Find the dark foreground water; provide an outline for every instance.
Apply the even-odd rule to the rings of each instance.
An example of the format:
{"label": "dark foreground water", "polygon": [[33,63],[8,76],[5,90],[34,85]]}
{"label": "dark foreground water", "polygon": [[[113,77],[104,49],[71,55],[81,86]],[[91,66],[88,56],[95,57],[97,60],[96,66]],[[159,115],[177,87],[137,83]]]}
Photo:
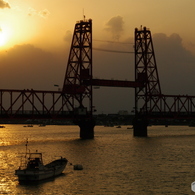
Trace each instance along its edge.
{"label": "dark foreground water", "polygon": [[[141,195],[164,194],[195,194],[191,189],[191,184],[195,179],[195,127],[185,127],[177,126],[168,128],[161,126],[149,127],[149,138],[136,138],[132,136],[132,130],[123,125],[122,128],[95,126],[95,140],[79,140],[79,128],[76,126],[53,126],[39,127],[35,125],[34,127],[23,127],[23,125],[6,125],[6,128],[0,129],[0,194],[28,194],[45,195],[49,194],[86,195],[115,195],[132,195],[137,194]],[[84,169],[81,171],[75,171],[72,166],[68,165],[62,175],[54,179],[35,185],[20,185],[14,173],[19,164],[19,153],[25,151],[25,142],[27,137],[29,140],[29,149],[33,151],[37,150],[43,152],[44,162],[47,163],[59,156],[65,157],[74,164],[82,164]]]}

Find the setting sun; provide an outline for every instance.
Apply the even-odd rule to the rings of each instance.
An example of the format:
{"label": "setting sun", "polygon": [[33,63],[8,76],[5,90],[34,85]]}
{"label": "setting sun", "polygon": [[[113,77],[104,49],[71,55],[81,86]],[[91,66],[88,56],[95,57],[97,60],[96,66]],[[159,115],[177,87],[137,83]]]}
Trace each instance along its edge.
{"label": "setting sun", "polygon": [[2,30],[1,28],[0,30],[0,46],[4,45],[6,43],[7,39],[6,35]]}
{"label": "setting sun", "polygon": [[2,46],[7,45],[5,44],[9,41],[10,35],[11,34],[8,28],[4,27],[6,28],[0,27],[0,46]]}

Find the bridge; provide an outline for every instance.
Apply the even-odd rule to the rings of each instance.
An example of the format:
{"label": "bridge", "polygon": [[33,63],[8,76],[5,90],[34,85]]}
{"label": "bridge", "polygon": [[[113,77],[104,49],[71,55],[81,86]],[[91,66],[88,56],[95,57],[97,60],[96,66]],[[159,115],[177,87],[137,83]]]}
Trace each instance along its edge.
{"label": "bridge", "polygon": [[93,102],[93,86],[104,86],[133,88],[135,91],[135,118],[133,122],[134,132],[134,136],[147,136],[147,132],[148,120],[161,118],[168,119],[172,118],[187,119],[195,117],[195,96],[175,95],[166,95],[162,93],[158,73],[151,33],[149,29],[145,27],[139,29],[135,28],[134,41],[134,48],[135,64],[134,68],[135,77],[135,81],[127,81],[121,80],[119,81],[103,79],[93,79],[92,52],[92,19],[78,21],[75,25],[65,76],[63,87],[60,91],[46,91],[30,89],[20,90],[0,89],[0,119],[41,119],[59,119],[64,120],[68,118],[73,120],[80,128],[80,137],[86,139],[90,139],[94,137],[94,130],[95,122],[93,118],[93,113],[94,109]]}

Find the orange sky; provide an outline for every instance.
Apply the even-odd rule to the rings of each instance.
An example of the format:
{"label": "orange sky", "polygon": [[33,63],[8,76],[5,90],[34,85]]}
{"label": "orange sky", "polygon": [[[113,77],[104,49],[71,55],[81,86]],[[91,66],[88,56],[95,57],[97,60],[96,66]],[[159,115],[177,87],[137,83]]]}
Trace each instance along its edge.
{"label": "orange sky", "polygon": [[107,0],[93,0],[73,1],[63,0],[52,1],[40,0],[30,0],[26,1],[20,0],[8,0],[10,1],[0,0],[0,26],[3,34],[4,30],[7,35],[0,35],[2,39],[6,39],[6,41],[2,41],[1,45],[7,48],[17,44],[28,43],[35,44],[41,47],[57,47],[62,44],[63,38],[68,30],[72,31],[75,22],[83,18],[83,11],[87,18],[92,18],[93,20],[94,38],[99,39],[111,39],[110,34],[104,31],[107,22],[112,18],[118,16],[122,17],[124,22],[123,33],[122,40],[129,36],[133,36],[133,31],[135,27],[139,27],[141,25],[149,27],[153,33],[164,33],[168,35],[174,33],[178,33],[182,38],[184,43],[189,46],[191,43],[195,43],[194,33],[195,29],[193,25],[193,19],[195,15],[194,9],[195,5],[195,0],[162,0],[148,0],[147,2],[144,0],[137,1],[133,0],[120,0],[115,1]]}
{"label": "orange sky", "polygon": [[[54,1],[38,0],[30,0],[26,1],[22,0],[0,0],[0,65],[2,74],[0,78],[0,88],[15,88],[54,89],[52,84],[58,84],[62,87],[71,40],[74,27],[76,21],[83,19],[83,13],[88,18],[93,19],[93,46],[108,49],[112,47],[117,50],[133,51],[133,44],[120,44],[120,42],[133,43],[134,29],[136,27],[145,26],[151,29],[153,35],[154,43],[162,89],[165,93],[182,93],[195,94],[194,86],[195,58],[195,28],[193,24],[195,2],[194,0],[138,0],[140,1],[132,0],[84,0],[80,1],[76,0],[58,0]],[[94,77],[112,79],[110,78],[133,80],[134,70],[134,57],[130,54],[117,54],[113,57],[113,53],[106,53],[95,51],[93,57],[94,73]],[[104,98],[111,96],[116,98],[109,102],[124,102],[116,106],[115,111],[128,108],[124,100],[116,95],[122,93],[122,89],[113,89],[106,95],[107,90],[103,89],[93,92],[97,94],[95,100],[101,102],[100,109],[102,113],[106,109],[107,103],[104,104]],[[128,102],[134,91],[129,92],[123,90]],[[98,40],[112,41],[116,43],[98,41]],[[112,106],[108,106],[111,113]],[[181,84],[182,85],[178,85],[178,78]]]}

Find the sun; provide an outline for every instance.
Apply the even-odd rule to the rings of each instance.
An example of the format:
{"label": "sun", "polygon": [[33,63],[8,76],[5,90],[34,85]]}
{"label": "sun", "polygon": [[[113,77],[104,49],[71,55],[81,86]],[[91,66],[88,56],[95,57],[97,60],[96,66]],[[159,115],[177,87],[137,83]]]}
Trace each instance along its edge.
{"label": "sun", "polygon": [[4,25],[0,25],[0,47],[6,46],[6,45],[9,41],[9,40],[11,37],[11,31],[9,27]]}
{"label": "sun", "polygon": [[0,46],[3,46],[7,43],[8,39],[8,35],[5,30],[4,30],[0,28]]}

